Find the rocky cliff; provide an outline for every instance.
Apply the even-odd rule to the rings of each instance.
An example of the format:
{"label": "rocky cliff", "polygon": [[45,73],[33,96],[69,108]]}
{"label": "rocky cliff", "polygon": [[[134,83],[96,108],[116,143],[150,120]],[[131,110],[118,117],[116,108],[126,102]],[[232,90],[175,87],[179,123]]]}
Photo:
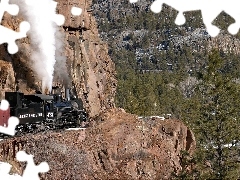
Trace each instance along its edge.
{"label": "rocky cliff", "polygon": [[136,116],[126,113],[121,109],[112,109],[101,113],[95,120],[91,127],[84,130],[74,131],[65,131],[61,133],[53,133],[49,132],[36,135],[29,135],[25,137],[11,139],[0,143],[0,161],[8,161],[13,165],[12,172],[21,173],[25,168],[24,163],[17,162],[15,158],[16,154],[19,150],[25,150],[27,153],[34,154],[34,161],[38,164],[43,161],[47,161],[50,167],[50,171],[42,176],[45,179],[148,179],[150,180],[169,179],[173,172],[177,173],[182,169],[181,164],[181,150],[187,151],[191,154],[195,147],[195,141],[194,136],[191,131],[179,120],[168,120],[164,121],[159,119],[143,120],[139,120]]}
{"label": "rocky cliff", "polygon": [[[60,0],[58,1],[57,9],[58,13],[65,16],[65,22],[60,31],[64,32],[65,38],[65,54],[67,58],[67,65],[70,78],[76,89],[78,96],[83,99],[84,105],[88,111],[91,117],[96,115],[103,110],[109,108],[114,107],[114,98],[116,86],[115,71],[114,65],[108,54],[108,49],[107,44],[102,42],[98,36],[98,30],[96,26],[95,20],[91,13],[90,6],[92,1],[78,0],[68,0],[66,1]],[[30,55],[29,50],[30,46],[28,37],[17,41],[19,48],[19,52],[13,55],[9,55],[6,48],[6,45],[0,45],[1,53],[0,52],[1,68],[1,84],[2,82],[1,98],[3,98],[4,94],[3,92],[7,90],[15,90],[17,83],[21,91],[25,93],[31,93],[37,90],[41,90],[41,82],[37,79],[30,66]],[[20,21],[24,19],[21,16],[21,7],[19,16],[10,16],[6,12],[2,22],[4,26],[12,29],[18,31]],[[74,6],[79,7],[83,10],[81,16],[72,16],[70,8]],[[10,1],[17,4],[21,1],[14,1]],[[54,82],[54,84],[59,84],[59,82]]]}
{"label": "rocky cliff", "polygon": [[[82,98],[92,120],[89,127],[84,130],[73,131],[53,132],[49,131],[34,135],[28,134],[22,137],[16,137],[6,140],[0,141],[0,161],[7,161],[13,165],[12,172],[21,174],[25,167],[25,163],[19,163],[16,159],[16,152],[22,150],[34,155],[34,160],[36,164],[46,160],[50,167],[50,171],[42,175],[43,179],[169,179],[172,172],[178,173],[181,169],[181,151],[186,150],[191,154],[195,147],[195,140],[191,130],[178,120],[170,120],[163,121],[159,119],[141,120],[134,115],[124,112],[124,110],[114,108],[114,97],[116,89],[115,69],[112,61],[108,55],[108,48],[106,44],[102,42],[98,36],[98,29],[90,10],[91,0],[58,0],[58,13],[65,15],[66,21],[61,30],[65,35],[65,53],[67,57],[68,70],[78,95]],[[0,46],[0,62],[1,98],[4,97],[3,91],[14,90],[17,84],[22,92],[27,93],[31,93],[36,90],[40,90],[41,83],[36,79],[35,75],[29,65],[29,39],[25,38],[17,41],[20,50],[17,54],[13,55],[8,54],[5,44]],[[2,24],[7,27],[17,30],[22,17],[13,17],[8,14],[5,14]],[[70,12],[71,6],[76,6],[83,9],[82,15],[78,17],[73,17]]]}

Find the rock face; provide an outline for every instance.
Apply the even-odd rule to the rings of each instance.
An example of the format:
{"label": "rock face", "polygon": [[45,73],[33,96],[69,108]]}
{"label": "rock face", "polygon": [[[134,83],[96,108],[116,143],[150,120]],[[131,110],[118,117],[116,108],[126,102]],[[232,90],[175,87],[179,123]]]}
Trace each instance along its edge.
{"label": "rock face", "polygon": [[[65,36],[65,54],[67,57],[68,70],[77,93],[82,99],[87,110],[92,120],[89,127],[85,130],[56,132],[47,131],[36,135],[26,135],[22,137],[16,137],[6,140],[0,141],[0,161],[8,162],[13,165],[12,171],[19,174],[24,170],[25,164],[16,161],[16,152],[23,150],[30,154],[34,154],[34,160],[36,164],[44,161],[48,162],[51,170],[47,173],[42,175],[43,179],[169,179],[172,172],[177,172],[181,170],[180,150],[186,150],[191,154],[195,147],[195,140],[191,131],[180,120],[171,120],[163,121],[159,119],[145,121],[114,107],[114,97],[116,89],[115,68],[113,63],[108,55],[108,46],[100,40],[94,17],[92,16],[90,8],[91,0],[58,0],[58,13],[65,15],[66,21],[61,30]],[[30,48],[29,38],[18,40],[19,52],[14,55],[9,55],[5,45],[0,45],[0,65],[1,97],[3,99],[3,92],[13,90],[17,84],[20,90],[25,93],[32,93],[36,90],[41,90],[41,84],[29,66]],[[6,13],[1,24],[14,30],[18,30],[19,24],[21,17],[13,17]],[[80,7],[83,11],[81,16],[72,16],[70,11],[72,6]]]}
{"label": "rock face", "polygon": [[[58,0],[57,10],[59,14],[64,15],[66,20],[64,25],[61,27],[61,31],[64,32],[65,38],[65,54],[67,57],[67,65],[71,81],[74,85],[78,95],[82,100],[91,118],[107,108],[114,107],[114,98],[116,89],[115,68],[113,63],[108,54],[108,49],[106,44],[102,42],[98,36],[98,31],[96,25],[95,20],[90,11],[91,0],[86,1],[84,0]],[[20,90],[25,93],[32,93],[36,90],[41,90],[41,84],[32,71],[29,60],[30,55],[29,51],[30,47],[29,38],[25,38],[17,41],[19,48],[19,52],[13,55],[9,55],[5,45],[0,45],[1,52],[0,56],[0,60],[9,62],[12,68],[8,77],[13,80],[10,87],[8,82],[3,80],[2,85],[6,88],[2,90],[14,90],[17,82]],[[16,17],[6,14],[2,22],[4,26],[17,31],[20,23],[22,19],[20,15]],[[83,10],[81,16],[73,16],[70,9],[74,6],[79,7]],[[20,1],[11,1],[17,4]],[[54,82],[56,85],[58,82]]]}
{"label": "rock face", "polygon": [[74,131],[65,131],[61,133],[47,133],[16,138],[13,140],[0,141],[0,146],[0,161],[8,160],[14,164],[13,172],[21,172],[24,166],[14,160],[15,154],[18,150],[25,150],[27,153],[34,154],[34,160],[37,164],[46,160],[50,167],[50,171],[43,175],[44,179],[150,179],[169,179],[172,172],[177,172],[181,170],[180,157],[180,150],[186,150],[191,154],[195,147],[195,140],[191,131],[179,120],[162,120],[158,119],[145,121],[139,120],[136,116],[126,113],[121,109],[112,109],[102,113],[94,120],[92,126],[84,130]]}
{"label": "rock face", "polygon": [[3,91],[0,92],[0,98],[4,97],[4,91],[12,91],[14,88],[13,84],[15,83],[15,79],[14,72],[12,66],[12,64],[6,61],[4,61],[0,60],[0,86]]}

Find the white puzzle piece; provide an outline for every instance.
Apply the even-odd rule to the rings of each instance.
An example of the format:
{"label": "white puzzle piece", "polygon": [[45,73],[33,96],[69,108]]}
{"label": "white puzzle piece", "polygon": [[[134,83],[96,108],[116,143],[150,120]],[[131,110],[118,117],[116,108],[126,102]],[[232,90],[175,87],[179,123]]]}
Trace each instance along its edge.
{"label": "white puzzle piece", "polygon": [[81,15],[82,11],[82,9],[77,7],[72,7],[71,10],[72,15],[77,16]]}
{"label": "white puzzle piece", "polygon": [[[19,119],[17,117],[13,117],[13,116],[9,118],[8,121],[8,126],[6,127],[0,126],[0,133],[1,133],[13,136],[15,135],[15,129],[16,127],[19,123]],[[0,110],[5,111],[8,109],[9,109],[9,104],[7,100],[2,100],[0,106]]]}
{"label": "white puzzle piece", "polygon": [[[184,24],[186,20],[183,14],[184,12],[191,11],[201,10],[203,21],[210,36],[214,37],[218,35],[220,31],[220,29],[212,24],[212,23],[220,13],[224,11],[225,12],[235,19],[235,23],[231,24],[228,28],[229,33],[233,35],[237,34],[239,30],[240,26],[240,12],[238,9],[239,0],[230,0],[226,1],[222,0],[156,0],[152,3],[151,8],[152,12],[157,13],[161,12],[162,8],[162,5],[165,4],[170,6],[179,12],[176,18],[175,23],[177,25],[182,25]],[[138,0],[130,0],[130,3],[134,3],[138,2]]]}
{"label": "white puzzle piece", "polygon": [[16,156],[17,160],[22,162],[26,161],[27,163],[27,164],[22,176],[23,179],[35,180],[39,180],[39,173],[44,173],[49,171],[49,166],[47,162],[42,162],[38,165],[36,166],[33,159],[33,155],[30,155],[28,154],[24,151],[19,151]]}
{"label": "white puzzle piece", "polygon": [[[15,54],[17,51],[18,53],[18,46],[17,46],[15,41],[18,39],[20,39],[26,37],[27,35],[26,36],[27,30],[28,32],[30,28],[30,24],[28,22],[24,21],[20,23],[20,32],[16,32],[12,30],[1,25],[0,26],[0,44],[7,43],[8,43],[8,52],[11,54]],[[17,5],[13,4],[9,4],[9,0],[1,0],[0,5],[0,23],[1,23],[3,16],[3,15],[5,11],[12,15],[17,15],[19,11],[19,7]]]}
{"label": "white puzzle piece", "polygon": [[4,162],[0,162],[0,175],[1,179],[6,180],[40,180],[39,175],[39,173],[45,173],[49,171],[49,166],[47,162],[42,162],[38,165],[36,166],[33,159],[33,155],[30,155],[28,154],[24,151],[19,151],[18,153],[17,151],[16,158],[17,160],[23,162],[27,162],[27,164],[22,176],[21,176],[17,174],[9,174],[12,167],[13,166],[8,163]]}

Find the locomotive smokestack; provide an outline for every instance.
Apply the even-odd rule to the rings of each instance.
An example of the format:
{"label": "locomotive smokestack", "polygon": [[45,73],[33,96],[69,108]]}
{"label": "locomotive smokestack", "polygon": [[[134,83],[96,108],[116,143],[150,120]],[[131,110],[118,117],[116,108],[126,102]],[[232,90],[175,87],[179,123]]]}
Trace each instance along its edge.
{"label": "locomotive smokestack", "polygon": [[69,88],[65,87],[65,97],[68,102],[70,99],[70,97]]}

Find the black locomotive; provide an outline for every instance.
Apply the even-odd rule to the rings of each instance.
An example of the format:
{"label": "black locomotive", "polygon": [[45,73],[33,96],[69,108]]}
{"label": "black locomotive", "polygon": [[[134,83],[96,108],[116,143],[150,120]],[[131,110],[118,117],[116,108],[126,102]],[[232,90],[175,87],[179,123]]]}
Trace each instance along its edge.
{"label": "black locomotive", "polygon": [[[22,134],[20,133],[28,132],[39,131],[39,129],[43,130],[52,129],[62,129],[68,127],[83,127],[82,124],[87,121],[87,114],[83,106],[82,100],[75,97],[77,96],[70,95],[68,87],[65,90],[65,98],[63,98],[62,93],[54,93],[47,95],[42,94],[38,93],[30,95],[25,95],[20,92],[5,92],[5,99],[9,102],[10,106],[9,117],[14,116],[19,118],[19,124],[16,129],[17,133]],[[0,124],[7,124],[7,122],[0,122]],[[58,88],[53,88],[54,91]],[[5,119],[6,121],[6,114]]]}

